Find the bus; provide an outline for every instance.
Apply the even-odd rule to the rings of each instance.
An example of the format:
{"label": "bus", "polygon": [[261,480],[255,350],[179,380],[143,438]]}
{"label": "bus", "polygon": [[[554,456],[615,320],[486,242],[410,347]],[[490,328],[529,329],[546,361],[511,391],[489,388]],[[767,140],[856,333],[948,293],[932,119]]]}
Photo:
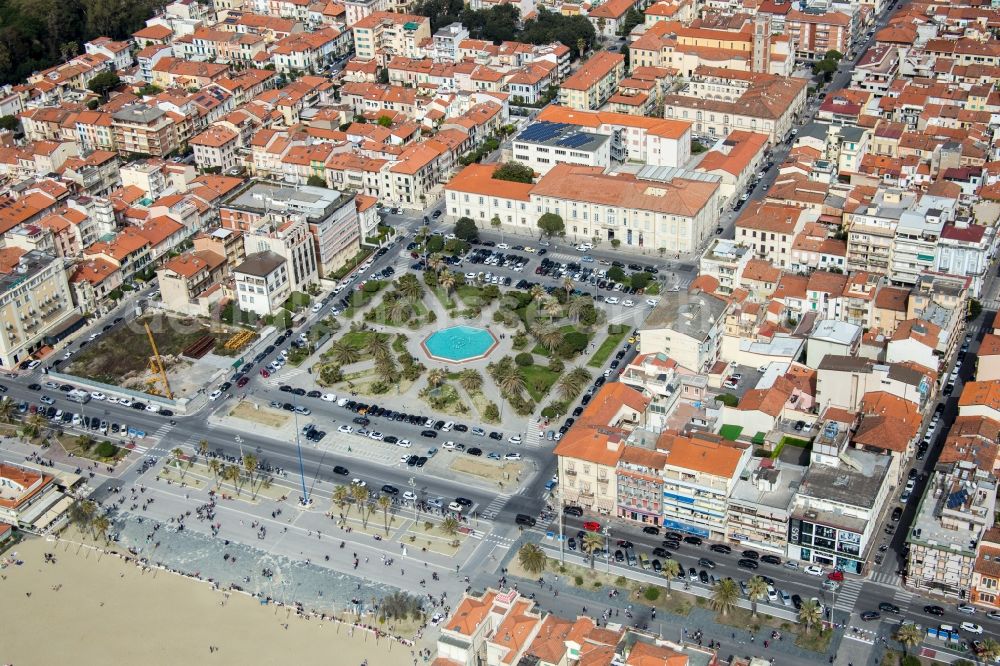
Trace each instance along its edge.
{"label": "bus", "polygon": [[90,401],[91,397],[89,392],[79,389],[74,389],[66,394],[66,398],[70,401],[84,404]]}

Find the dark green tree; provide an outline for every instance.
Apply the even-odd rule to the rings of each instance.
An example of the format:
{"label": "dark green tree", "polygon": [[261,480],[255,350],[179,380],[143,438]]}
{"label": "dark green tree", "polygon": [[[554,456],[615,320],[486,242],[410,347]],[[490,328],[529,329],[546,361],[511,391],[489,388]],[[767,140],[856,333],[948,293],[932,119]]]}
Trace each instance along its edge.
{"label": "dark green tree", "polygon": [[633,6],[627,13],[620,27],[619,34],[624,36],[629,35],[634,28],[644,22],[644,16]]}
{"label": "dark green tree", "polygon": [[478,240],[479,236],[479,231],[474,221],[468,217],[461,217],[456,221],[454,232],[457,238],[470,242]]}
{"label": "dark green tree", "polygon": [[11,115],[6,115],[1,117],[0,118],[0,129],[13,131],[17,129],[19,125],[19,121],[15,116]]}
{"label": "dark green tree", "polygon": [[103,98],[107,98],[107,93],[121,84],[121,80],[115,72],[102,72],[91,79],[87,87],[93,92],[99,95]]}
{"label": "dark green tree", "polygon": [[493,179],[529,184],[533,182],[534,172],[532,168],[517,162],[513,161],[501,165],[496,168],[492,175]]}
{"label": "dark green tree", "polygon": [[327,184],[323,177],[314,174],[309,177],[307,181],[307,185],[315,187],[326,187]]}
{"label": "dark green tree", "polygon": [[565,226],[563,220],[558,214],[552,213],[545,213],[537,220],[537,225],[544,235],[551,237],[555,235],[564,235],[565,231]]}
{"label": "dark green tree", "polygon": [[377,124],[382,127],[387,128],[392,127],[392,118],[387,115],[383,115],[378,118]]}

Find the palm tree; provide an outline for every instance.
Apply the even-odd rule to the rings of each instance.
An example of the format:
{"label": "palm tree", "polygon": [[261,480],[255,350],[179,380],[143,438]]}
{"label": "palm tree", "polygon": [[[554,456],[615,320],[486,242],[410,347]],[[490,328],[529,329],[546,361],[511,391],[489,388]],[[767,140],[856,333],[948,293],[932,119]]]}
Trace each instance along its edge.
{"label": "palm tree", "polygon": [[241,492],[241,487],[239,483],[241,476],[239,469],[234,465],[227,465],[223,468],[222,479],[232,482],[238,497]]}
{"label": "palm tree", "polygon": [[243,458],[243,468],[247,475],[251,487],[252,497],[251,499],[255,499],[257,491],[254,481],[254,477],[258,464],[258,460],[255,454],[246,454]]}
{"label": "palm tree", "polygon": [[389,534],[388,511],[392,504],[392,500],[387,495],[383,494],[377,499],[377,506],[383,510],[384,518],[384,525],[387,538]]}
{"label": "palm tree", "polygon": [[452,516],[448,516],[441,522],[440,526],[441,530],[448,536],[452,536],[457,535],[460,525],[457,519]]}
{"label": "palm tree", "polygon": [[446,297],[450,294],[456,283],[456,277],[451,271],[445,270],[440,273],[438,279],[438,283],[445,291]]}
{"label": "palm tree", "polygon": [[999,642],[992,638],[986,638],[982,643],[980,650],[980,655],[986,663],[991,663],[1000,657],[1000,642]]}
{"label": "palm tree", "polygon": [[185,455],[183,451],[180,447],[176,447],[170,452],[179,470],[182,480],[185,475],[185,469],[183,464]]}
{"label": "palm tree", "polygon": [[550,322],[562,314],[562,305],[554,298],[548,298],[543,305],[543,311],[550,317]]}
{"label": "palm tree", "polygon": [[757,601],[767,595],[768,589],[768,584],[761,576],[755,575],[748,580],[746,592],[751,604],[751,610],[752,616],[756,617],[757,613]]}
{"label": "palm tree", "polygon": [[206,457],[209,449],[209,444],[207,440],[203,439],[198,442],[198,452],[200,457]]}
{"label": "palm tree", "polygon": [[562,281],[562,285],[563,289],[566,293],[567,301],[569,301],[569,297],[572,292],[574,288],[574,284],[572,279],[568,276],[565,276]]}
{"label": "palm tree", "polygon": [[818,603],[814,600],[810,599],[802,604],[798,614],[798,619],[808,630],[820,624],[822,619],[822,611]]}
{"label": "palm tree", "polygon": [[478,371],[473,369],[465,369],[460,374],[459,383],[466,391],[471,393],[479,391],[481,389],[483,382],[482,374]]}
{"label": "palm tree", "polygon": [[330,348],[329,353],[338,365],[349,365],[358,362],[361,356],[360,352],[357,348],[341,339],[333,343]]}
{"label": "palm tree", "polygon": [[87,500],[76,500],[71,505],[69,511],[69,520],[74,523],[81,532],[89,527],[96,514],[96,505],[93,501]]}
{"label": "palm tree", "polygon": [[666,578],[667,584],[667,590],[668,596],[671,592],[671,587],[673,579],[681,572],[681,565],[675,560],[671,559],[667,559],[662,565],[661,575]]}
{"label": "palm tree", "polygon": [[428,258],[427,263],[428,268],[438,273],[445,265],[442,257],[439,253],[435,253]]}
{"label": "palm tree", "polygon": [[564,375],[559,381],[557,387],[558,394],[562,400],[567,401],[571,400],[577,396],[580,392],[589,382],[591,378],[589,372],[581,368],[575,368],[574,370]]}
{"label": "palm tree", "polygon": [[9,398],[5,397],[0,403],[0,421],[7,423],[12,422],[14,413],[14,406],[12,401]]}
{"label": "palm tree", "polygon": [[552,325],[548,325],[536,332],[535,336],[539,343],[551,353],[561,344],[565,336],[563,332],[557,327]]}
{"label": "palm tree", "polygon": [[530,290],[530,294],[533,300],[540,301],[547,293],[545,289],[539,284],[535,284]]}
{"label": "palm tree", "polygon": [[343,515],[343,510],[351,496],[351,493],[347,486],[341,485],[337,485],[332,494],[332,499],[334,503],[340,510],[342,517]]}
{"label": "palm tree", "polygon": [[[904,646],[904,652],[908,653],[909,649],[918,645],[923,639],[923,632],[916,624],[910,623],[906,623],[899,626],[895,634],[895,639]],[[810,604],[815,602],[806,602]]]}
{"label": "palm tree", "polygon": [[506,397],[520,396],[526,390],[526,382],[518,367],[510,362],[499,366],[495,378],[497,385],[501,392]]}
{"label": "palm tree", "polygon": [[441,368],[433,368],[428,373],[428,385],[435,388],[443,384],[447,378],[447,372]]}
{"label": "palm tree", "polygon": [[393,299],[387,299],[384,309],[385,315],[388,323],[393,324],[399,324],[408,321],[412,315],[412,308],[409,302],[402,298],[397,298]]}
{"label": "palm tree", "polygon": [[382,357],[391,353],[386,338],[381,335],[375,334],[370,334],[365,342],[365,351],[374,358]]}
{"label": "palm tree", "polygon": [[544,570],[547,558],[543,550],[538,546],[531,543],[527,543],[522,546],[518,553],[518,559],[521,566],[530,573],[535,574],[539,574]]}
{"label": "palm tree", "polygon": [[735,608],[740,592],[736,582],[730,577],[719,579],[714,586],[711,601],[713,608],[724,616],[728,615],[729,611]]}
{"label": "palm tree", "polygon": [[111,524],[110,520],[104,515],[97,515],[91,522],[92,531],[95,539],[102,538],[107,539],[107,530],[110,528]]}
{"label": "palm tree", "polygon": [[217,458],[213,458],[209,461],[208,466],[209,470],[213,473],[216,482],[216,486],[218,486],[220,478],[220,472],[222,469],[222,464]]}
{"label": "palm tree", "polygon": [[366,519],[365,516],[365,507],[364,505],[368,498],[368,493],[367,488],[359,485],[353,485],[350,492],[352,498],[357,506],[363,522],[364,523]]}
{"label": "palm tree", "polygon": [[421,299],[423,295],[423,287],[414,274],[408,273],[400,278],[396,284],[396,290],[409,301],[416,301]]}
{"label": "palm tree", "polygon": [[39,436],[44,420],[37,414],[33,414],[26,418],[21,429],[21,435],[29,439],[33,439]]}
{"label": "palm tree", "polygon": [[583,311],[587,306],[592,304],[592,300],[586,296],[580,295],[569,300],[567,304],[567,314],[577,320],[578,320]]}
{"label": "palm tree", "polygon": [[581,545],[581,550],[589,554],[590,564],[590,568],[594,570],[595,564],[595,552],[603,547],[604,543],[604,540],[600,534],[588,531],[584,535]]}

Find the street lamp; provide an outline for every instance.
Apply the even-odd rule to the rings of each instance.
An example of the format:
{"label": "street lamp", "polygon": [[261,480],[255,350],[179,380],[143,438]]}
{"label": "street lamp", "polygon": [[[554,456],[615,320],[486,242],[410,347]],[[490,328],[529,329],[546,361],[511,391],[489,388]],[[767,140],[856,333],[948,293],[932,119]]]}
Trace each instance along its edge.
{"label": "street lamp", "polygon": [[565,564],[564,540],[563,525],[563,497],[562,484],[558,482],[557,487],[559,500],[557,508],[559,519],[559,535],[560,557],[560,563]]}
{"label": "street lamp", "polygon": [[609,526],[605,528],[606,544],[605,552],[606,560],[606,570],[609,575],[610,573],[610,557],[607,556],[610,554],[610,545],[611,531]]}

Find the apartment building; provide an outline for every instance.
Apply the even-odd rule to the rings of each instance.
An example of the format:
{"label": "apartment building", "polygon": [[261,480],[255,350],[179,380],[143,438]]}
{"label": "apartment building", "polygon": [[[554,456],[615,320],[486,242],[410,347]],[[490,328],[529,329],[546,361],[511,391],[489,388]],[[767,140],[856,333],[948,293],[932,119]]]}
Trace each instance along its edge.
{"label": "apartment building", "polygon": [[618,463],[626,447],[626,441],[630,431],[644,423],[645,413],[650,400],[639,392],[618,382],[612,382],[599,389],[574,425],[556,445],[554,452],[558,460],[558,487],[562,503],[581,506],[587,510],[615,516],[618,512],[618,492],[617,487]]}
{"label": "apartment building", "polygon": [[663,515],[664,497],[663,493],[664,487],[662,473],[667,461],[667,454],[635,446],[626,446],[617,464],[617,516],[633,522],[660,526]]}
{"label": "apartment building", "polygon": [[[879,518],[892,486],[889,480],[889,460],[887,456],[854,449],[842,449],[838,457],[827,457],[834,464],[811,464],[804,474],[795,495],[791,513],[787,555],[789,559],[831,567],[836,567],[853,574],[861,574],[870,550],[878,541]],[[849,463],[843,461],[842,456],[848,457]]]}
{"label": "apartment building", "polygon": [[817,365],[816,402],[821,412],[829,407],[837,407],[856,412],[861,409],[865,395],[870,392],[883,391],[912,403],[921,411],[929,398],[934,382],[930,376],[904,364],[885,364],[861,357],[826,354]]}
{"label": "apartment building", "polygon": [[639,328],[638,351],[643,354],[663,353],[688,370],[697,373],[706,372],[719,360],[720,344],[726,314],[731,306],[726,301],[706,293],[681,291],[659,301]]}
{"label": "apartment building", "polygon": [[194,137],[188,143],[193,147],[196,166],[201,169],[210,169],[225,172],[239,165],[241,160],[239,153],[239,135],[231,129],[223,125],[214,125]]}
{"label": "apartment building", "polygon": [[765,458],[751,458],[741,472],[728,497],[726,527],[726,541],[736,547],[752,549],[781,556],[787,552],[789,528],[795,494],[806,471],[805,467]]}
{"label": "apartment building", "polygon": [[624,55],[603,50],[597,52],[579,67],[576,72],[561,83],[559,93],[559,104],[573,109],[587,111],[598,110],[614,94],[625,75]]}
{"label": "apartment building", "polygon": [[781,142],[788,136],[805,107],[808,83],[802,79],[758,73],[732,71],[717,67],[700,66],[692,76],[687,86],[674,93],[663,96],[665,118],[692,122],[692,132],[725,138],[734,130],[766,134],[771,146]]}
{"label": "apartment building", "polygon": [[968,592],[971,588],[979,543],[986,531],[992,527],[996,508],[997,477],[991,472],[979,469],[974,462],[960,461],[932,473],[906,541],[910,548],[907,563],[908,575],[905,582],[911,587],[960,600],[968,600]]}
{"label": "apartment building", "polygon": [[168,113],[161,108],[142,104],[135,104],[124,107],[112,115],[112,129],[114,137],[114,145],[121,154],[142,154],[158,157],[164,157],[180,147],[174,122]]}
{"label": "apartment building", "polygon": [[14,368],[44,346],[57,343],[59,331],[78,316],[68,282],[66,260],[38,250],[24,251],[18,248],[0,249],[0,365],[8,369]]}
{"label": "apartment building", "polygon": [[718,238],[712,240],[699,260],[699,276],[706,275],[715,279],[718,283],[717,293],[724,295],[732,294],[735,289],[739,287],[744,270],[753,256],[751,249],[732,240]]}
{"label": "apartment building", "polygon": [[657,441],[656,449],[666,453],[666,462],[662,470],[663,496],[663,527],[715,541],[723,541],[726,536],[727,502],[731,492],[751,456],[751,447],[732,443],[713,435],[698,433],[688,436],[665,431]]}
{"label": "apartment building", "polygon": [[793,243],[806,224],[818,218],[815,214],[794,206],[763,203],[749,205],[735,222],[735,238],[737,242],[749,248],[757,258],[763,259],[780,268],[790,267],[792,263]]}
{"label": "apartment building", "polygon": [[969,601],[991,611],[1000,610],[1000,526],[994,526],[985,532],[980,542],[976,560],[973,566],[972,579],[969,597]]}
{"label": "apartment building", "polygon": [[890,278],[894,284],[911,285],[916,283],[919,275],[934,268],[937,254],[937,246],[945,224],[953,219],[956,200],[924,194],[913,206],[902,213],[897,224],[892,248]]}
{"label": "apartment building", "polygon": [[332,189],[303,186],[293,188],[269,182],[251,181],[232,194],[219,205],[222,227],[241,231],[246,235],[247,254],[269,249],[288,258],[291,272],[292,289],[299,290],[304,285],[336,271],[360,250],[360,230],[353,194]]}
{"label": "apartment building", "polygon": [[803,11],[792,10],[785,15],[785,31],[796,46],[795,57],[800,60],[818,60],[824,58],[828,51],[833,50],[845,55],[849,53],[853,45],[852,39],[856,29],[857,11],[849,15],[841,12],[816,10],[808,8]]}
{"label": "apartment building", "polygon": [[240,310],[255,313],[260,316],[268,316],[276,312],[290,296],[293,290],[286,257],[268,250],[248,254],[245,260],[233,270],[233,276],[237,303]]}
{"label": "apartment building", "polygon": [[844,211],[844,225],[848,231],[848,271],[862,271],[882,275],[888,275],[892,267],[892,250],[899,222],[904,212],[912,208],[916,200],[916,195],[896,189],[880,189],[869,203],[860,204],[854,211]]}
{"label": "apartment building", "polygon": [[972,296],[977,298],[981,295],[987,270],[995,250],[996,232],[994,228],[974,223],[966,217],[958,217],[953,221],[945,223],[938,239],[935,256],[935,272],[965,277],[971,280],[970,288]]}
{"label": "apartment building", "polygon": [[168,310],[191,316],[208,316],[212,305],[222,300],[223,292],[219,284],[220,280],[228,271],[225,256],[207,251],[195,251],[182,254],[165,262],[157,272],[158,284],[161,294],[161,301]]}
{"label": "apartment building", "polygon": [[424,56],[424,42],[431,39],[430,22],[428,18],[416,15],[392,13],[384,11],[375,11],[361,19],[352,25],[354,36],[355,58],[365,61],[377,61],[380,66],[386,66],[394,56],[417,59]]}

